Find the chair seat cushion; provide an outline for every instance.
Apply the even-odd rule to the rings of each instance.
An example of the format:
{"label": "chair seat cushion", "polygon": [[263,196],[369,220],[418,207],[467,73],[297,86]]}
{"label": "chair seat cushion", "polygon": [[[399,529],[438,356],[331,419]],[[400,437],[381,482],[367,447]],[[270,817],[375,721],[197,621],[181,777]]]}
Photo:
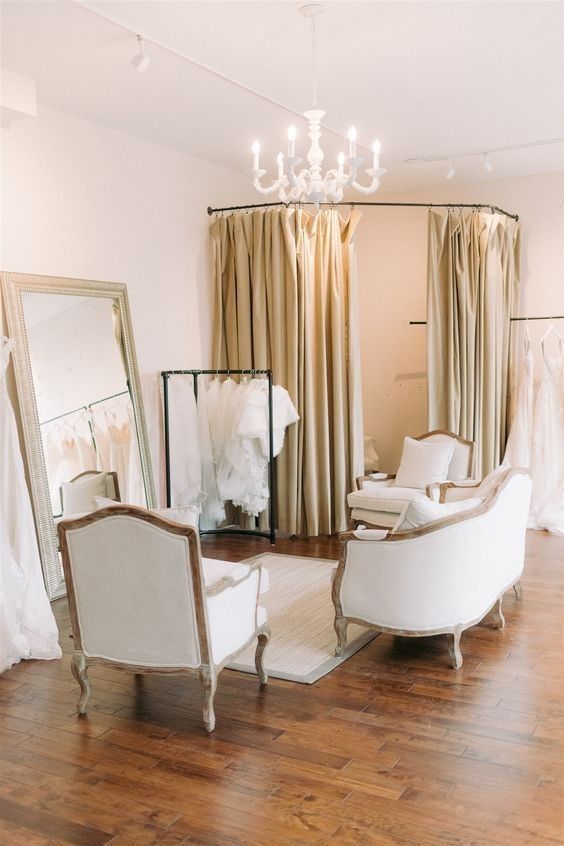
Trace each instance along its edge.
{"label": "chair seat cushion", "polygon": [[374,511],[383,511],[391,513],[400,513],[410,501],[427,498],[423,490],[396,486],[391,482],[377,483],[365,482],[362,490],[349,493],[347,499],[349,507]]}

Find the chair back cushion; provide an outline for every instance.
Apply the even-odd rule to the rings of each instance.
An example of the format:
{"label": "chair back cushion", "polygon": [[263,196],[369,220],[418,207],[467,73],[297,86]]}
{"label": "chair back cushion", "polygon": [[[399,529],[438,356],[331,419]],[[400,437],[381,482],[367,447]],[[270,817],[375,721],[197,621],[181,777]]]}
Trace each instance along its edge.
{"label": "chair back cushion", "polygon": [[446,478],[451,481],[460,481],[468,478],[470,473],[470,462],[472,450],[472,444],[463,442],[448,433],[436,432],[424,438],[424,442],[429,443],[452,443],[454,447]]}
{"label": "chair back cushion", "polygon": [[409,531],[450,516],[456,513],[470,510],[481,505],[484,501],[482,497],[474,497],[450,503],[438,503],[428,498],[423,498],[409,502],[393,528],[393,533]]}
{"label": "chair back cushion", "polygon": [[72,481],[63,483],[61,488],[62,511],[64,516],[86,513],[93,511],[95,507],[93,503],[94,496],[107,496],[107,484],[108,476],[112,481],[113,490],[113,477],[104,472],[88,473]]}
{"label": "chair back cushion", "polygon": [[188,538],[171,532],[143,519],[123,514],[113,515],[108,511],[107,515],[79,528],[66,530],[66,540],[72,585],[67,585],[71,597],[71,614],[74,600],[77,619],[72,623],[79,627],[84,655],[144,666],[181,667],[197,668],[201,662]]}
{"label": "chair back cushion", "polygon": [[434,482],[442,482],[446,480],[454,449],[452,438],[446,441],[431,442],[427,439],[422,441],[407,437],[404,440],[401,462],[396,475],[395,485],[399,487],[422,489]]}

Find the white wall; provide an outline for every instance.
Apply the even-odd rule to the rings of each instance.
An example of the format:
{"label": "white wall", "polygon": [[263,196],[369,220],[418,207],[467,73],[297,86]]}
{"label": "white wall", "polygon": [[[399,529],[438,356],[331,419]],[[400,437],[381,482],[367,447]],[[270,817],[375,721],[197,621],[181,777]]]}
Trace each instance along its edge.
{"label": "white wall", "polygon": [[[375,436],[382,469],[394,471],[399,461],[404,434],[418,434],[427,431],[426,330],[424,326],[409,326],[409,320],[426,320],[426,276],[427,210],[408,208],[371,208],[364,210],[357,238],[361,312],[361,335],[365,433]],[[558,172],[523,178],[457,185],[405,195],[377,195],[377,200],[428,202],[488,202],[520,215],[522,228],[522,293],[519,311],[520,315],[545,315],[564,314],[564,174]],[[540,373],[540,338],[546,329],[547,323],[530,323],[530,332],[535,353],[537,379]],[[558,321],[564,333],[564,321]]]}
{"label": "white wall", "polygon": [[204,366],[207,362],[211,322],[209,316],[208,206],[228,205],[246,201],[250,193],[248,177],[170,149],[43,106],[38,118],[15,122],[9,130],[2,130],[2,189],[0,267],[7,271],[102,280],[127,283],[140,370],[144,383],[155,465],[160,463],[157,446],[158,407],[154,376],[162,369]]}

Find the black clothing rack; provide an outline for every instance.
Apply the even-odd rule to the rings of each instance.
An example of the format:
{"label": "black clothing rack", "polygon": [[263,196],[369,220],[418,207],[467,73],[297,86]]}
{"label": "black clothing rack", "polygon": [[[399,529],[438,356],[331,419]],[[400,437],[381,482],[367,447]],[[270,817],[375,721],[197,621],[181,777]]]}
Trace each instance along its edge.
{"label": "black clothing rack", "polygon": [[[564,320],[564,315],[555,315],[553,316],[537,316],[511,317],[509,322],[536,320]],[[427,321],[409,321],[409,325],[427,325]]]}
{"label": "black clothing rack", "polygon": [[334,207],[340,206],[359,207],[395,207],[460,209],[464,208],[479,209],[489,209],[492,213],[496,212],[518,221],[520,216],[508,212],[497,206],[487,203],[449,203],[395,202],[343,201],[341,202],[310,203],[296,202],[286,203],[280,202],[260,203],[219,208],[208,207],[207,212],[210,216],[215,213],[274,207],[301,207],[305,205],[325,206]]}
{"label": "black clothing rack", "polygon": [[177,375],[191,375],[193,379],[193,387],[196,400],[198,396],[198,377],[202,375],[229,376],[233,375],[252,376],[263,375],[268,379],[269,445],[269,531],[265,532],[255,529],[242,529],[222,528],[203,530],[199,534],[225,534],[258,536],[268,538],[273,546],[275,542],[276,508],[275,465],[274,460],[272,371],[268,369],[190,369],[180,370],[161,371],[163,382],[164,436],[165,446],[166,494],[166,507],[171,508],[171,472],[169,404],[168,383],[170,377]]}

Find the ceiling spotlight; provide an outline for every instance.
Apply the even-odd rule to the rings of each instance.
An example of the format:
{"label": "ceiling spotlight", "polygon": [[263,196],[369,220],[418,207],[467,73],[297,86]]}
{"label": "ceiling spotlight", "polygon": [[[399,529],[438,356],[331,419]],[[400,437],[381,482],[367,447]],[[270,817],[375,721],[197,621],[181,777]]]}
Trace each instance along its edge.
{"label": "ceiling spotlight", "polygon": [[489,153],[484,153],[483,156],[483,164],[484,168],[487,173],[491,173],[493,171],[494,167],[489,157]]}
{"label": "ceiling spotlight", "polygon": [[139,72],[144,72],[148,67],[150,63],[150,57],[145,54],[144,49],[143,40],[141,36],[137,34],[137,39],[139,51],[132,60],[132,63],[135,69]]}
{"label": "ceiling spotlight", "polygon": [[455,169],[453,163],[452,157],[451,156],[448,160],[448,166],[447,170],[445,174],[445,178],[449,180],[453,178],[455,174]]}

